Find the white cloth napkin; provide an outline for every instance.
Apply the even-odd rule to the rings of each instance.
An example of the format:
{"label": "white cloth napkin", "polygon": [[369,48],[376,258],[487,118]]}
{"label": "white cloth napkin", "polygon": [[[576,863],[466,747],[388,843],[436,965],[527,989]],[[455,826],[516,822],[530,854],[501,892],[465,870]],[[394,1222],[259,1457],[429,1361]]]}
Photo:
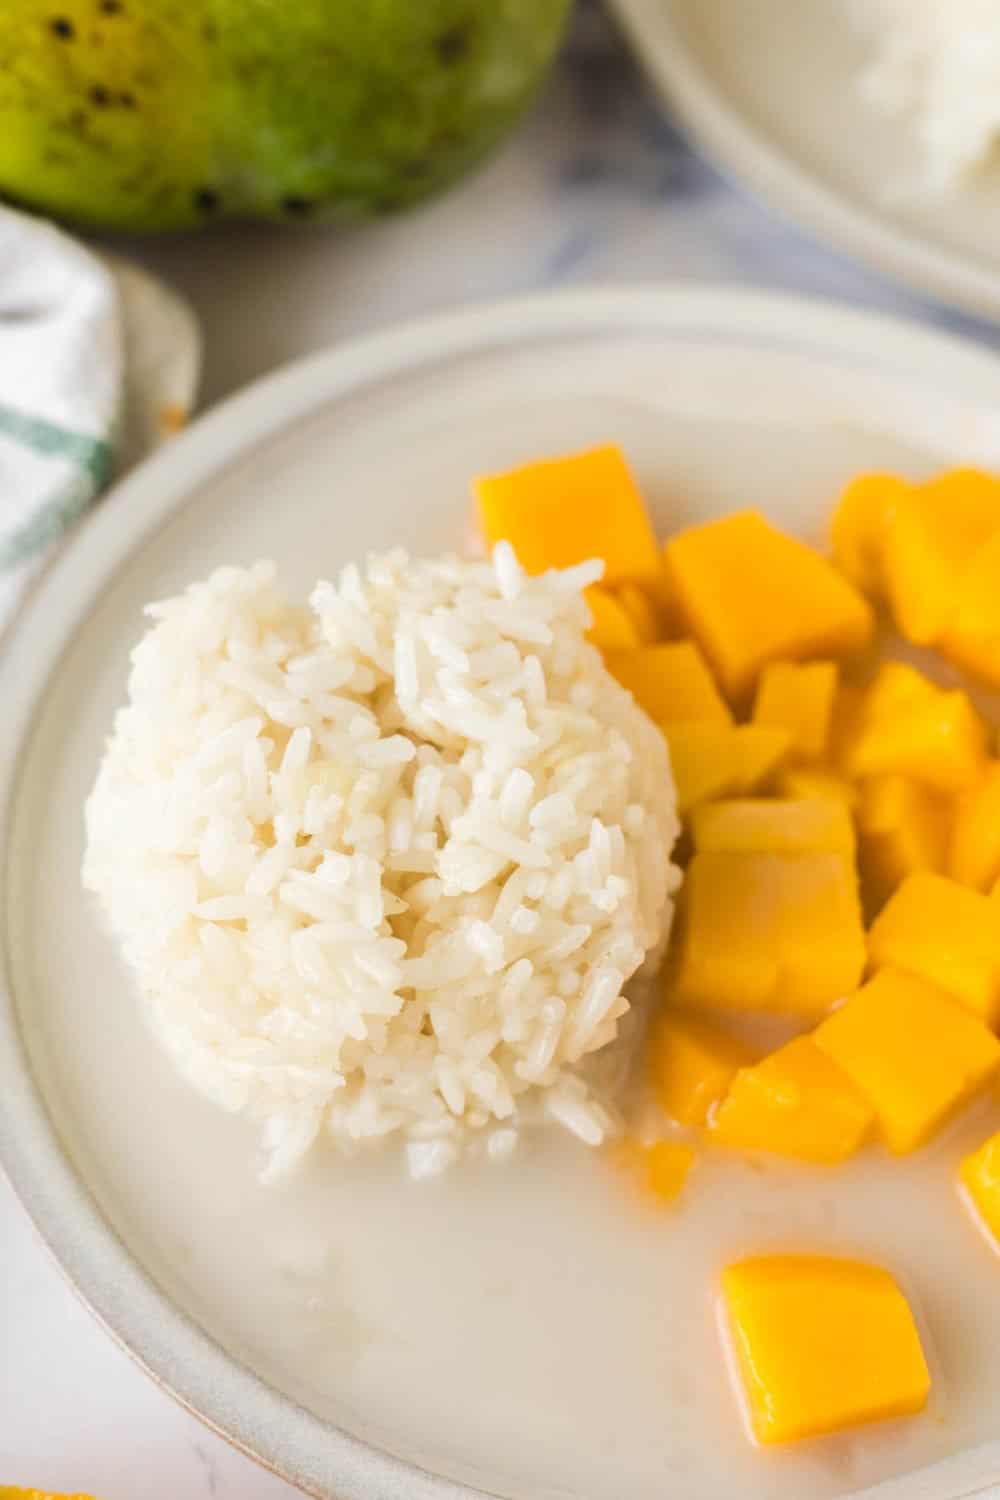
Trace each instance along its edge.
{"label": "white cloth napkin", "polygon": [[181,299],[145,273],[115,258],[99,256],[46,222],[0,206],[0,632],[8,622],[23,593],[63,535],[112,478],[182,427],[193,405],[200,367],[201,340],[192,312]]}

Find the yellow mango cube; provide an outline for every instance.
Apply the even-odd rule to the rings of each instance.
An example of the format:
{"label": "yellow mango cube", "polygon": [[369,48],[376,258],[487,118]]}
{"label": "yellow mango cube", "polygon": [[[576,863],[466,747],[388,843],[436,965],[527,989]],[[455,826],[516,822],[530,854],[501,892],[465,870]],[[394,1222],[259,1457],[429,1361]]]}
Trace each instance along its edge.
{"label": "yellow mango cube", "polygon": [[992,760],[980,781],[960,796],[956,804],[947,864],[948,872],[957,882],[985,892],[1000,876],[1000,763]]}
{"label": "yellow mango cube", "polygon": [[846,805],[841,801],[828,799],[738,799],[706,803],[694,809],[691,819],[692,844],[696,851],[795,853],[829,851],[853,857],[855,850],[854,826]]}
{"label": "yellow mango cube", "polygon": [[831,801],[852,810],[857,803],[857,789],[854,783],[836,771],[824,768],[793,765],[780,769],[774,781],[774,789],[780,797],[791,800],[816,800]]}
{"label": "yellow mango cube", "polygon": [[909,974],[886,967],[814,1030],[813,1039],[850,1077],[874,1107],[881,1133],[891,1152],[902,1155],[922,1145],[990,1080],[1000,1065],[1000,1044],[985,1025],[942,991]]}
{"label": "yellow mango cube", "polygon": [[845,656],[864,648],[874,635],[874,618],[868,602],[813,549],[773,528],[757,513],[744,511],[680,533],[667,544],[666,557],[680,607],[690,632],[700,644],[728,696],[737,701],[748,698],[762,669],[773,661]]}
{"label": "yellow mango cube", "polygon": [[683,1125],[699,1126],[704,1124],[713,1106],[722,1098],[737,1070],[755,1060],[753,1050],[741,1039],[706,1021],[667,1009],[653,1029],[648,1050],[649,1075],[658,1103],[668,1117]]}
{"label": "yellow mango cube", "polygon": [[538,461],[503,473],[477,478],[474,485],[484,535],[491,549],[500,539],[510,542],[522,566],[530,574],[571,566],[594,557],[605,562],[604,584],[610,586],[633,580],[658,579],[661,571],[661,555],[644,503],[621,448],[611,444],[566,456]]}
{"label": "yellow mango cube", "polygon": [[674,1201],[684,1187],[695,1159],[694,1149],[686,1143],[672,1140],[661,1140],[647,1146],[629,1138],[612,1148],[612,1157],[617,1164],[637,1177],[644,1191],[662,1203],[668,1204]]}
{"label": "yellow mango cube", "polygon": [[871,597],[880,596],[884,585],[884,548],[885,536],[896,506],[911,487],[903,480],[888,473],[866,473],[850,481],[843,491],[833,516],[831,532],[832,550],[836,564],[857,588]]}
{"label": "yellow mango cube", "polygon": [[865,944],[853,861],[835,853],[771,854],[701,852],[693,855],[682,895],[682,913],[669,982],[676,1000],[701,1010],[768,1012],[815,1020],[858,985],[865,963]]}
{"label": "yellow mango cube", "polygon": [[962,1161],[959,1171],[960,1182],[981,1222],[1000,1248],[1000,1131],[990,1138],[977,1150]]}
{"label": "yellow mango cube", "polygon": [[888,902],[872,926],[869,936],[869,954],[873,967],[891,967],[912,974],[939,988],[991,1026],[1000,1021],[1000,925],[990,898],[937,874],[922,871],[907,878]]}
{"label": "yellow mango cube", "polygon": [[738,793],[755,793],[770,779],[787,757],[789,746],[788,732],[782,729],[750,724],[735,725],[731,732],[734,758],[739,766],[733,788]]}
{"label": "yellow mango cube", "polygon": [[651,645],[663,638],[665,632],[653,594],[652,590],[635,583],[628,582],[620,585],[616,592],[618,601],[633,624],[639,645]]}
{"label": "yellow mango cube", "polygon": [[847,757],[848,773],[859,779],[887,775],[907,776],[944,794],[955,794],[979,781],[985,770],[987,739],[984,723],[964,692],[939,690],[929,697],[902,704],[895,712],[879,713],[865,721]]}
{"label": "yellow mango cube", "polygon": [[791,736],[790,756],[806,760],[818,760],[827,751],[838,686],[839,669],[836,663],[819,661],[802,664],[791,662],[774,662],[764,668],[759,679],[752,717],[754,723],[786,728]]}
{"label": "yellow mango cube", "polygon": [[662,726],[668,742],[680,813],[684,814],[698,804],[711,798],[755,791],[775,772],[787,753],[789,740],[787,731],[752,725],[725,726],[700,722],[681,722]]}
{"label": "yellow mango cube", "polygon": [[952,801],[908,778],[897,776],[882,776],[864,782],[861,787],[857,807],[860,859],[864,886],[873,906],[880,907],[909,875],[922,871],[939,872],[945,867],[954,814]]}
{"label": "yellow mango cube", "polygon": [[588,640],[604,654],[616,651],[633,648],[639,645],[639,637],[632,619],[618,598],[609,590],[599,585],[592,585],[585,592],[585,598],[591,613],[592,623],[586,634]]}
{"label": "yellow mango cube", "polygon": [[723,1302],[753,1434],[762,1445],[818,1436],[865,1423],[920,1412],[930,1392],[930,1376],[911,1309],[894,1278],[880,1267],[844,1259],[815,1256],[776,1255],[751,1258],[725,1268],[722,1277]]}
{"label": "yellow mango cube", "polygon": [[693,1148],[681,1142],[659,1141],[645,1149],[646,1183],[650,1192],[663,1202],[669,1203],[675,1199],[685,1184],[696,1155]]}
{"label": "yellow mango cube", "polygon": [[969,562],[961,578],[946,625],[938,643],[943,653],[957,665],[995,687],[1000,686],[1000,532],[983,545]]}
{"label": "yellow mango cube", "polygon": [[716,1143],[743,1150],[764,1151],[830,1166],[848,1158],[862,1146],[872,1127],[875,1112],[844,1072],[807,1037],[798,1037],[757,1063],[737,1072],[709,1122],[709,1131]]}
{"label": "yellow mango cube", "polygon": [[608,668],[620,683],[631,692],[639,705],[650,717],[662,725],[691,722],[727,727],[732,724],[732,716],[697,646],[692,641],[677,641],[610,653],[607,662]]}
{"label": "yellow mango cube", "polygon": [[958,601],[967,591],[966,571],[973,557],[1000,528],[1000,482],[990,475],[969,469],[952,471],[922,485],[912,487],[894,505],[882,547],[886,590],[896,623],[902,634],[914,643],[929,645],[939,641],[951,621]]}
{"label": "yellow mango cube", "polygon": [[877,722],[907,709],[935,702],[942,689],[916,667],[900,661],[888,660],[880,665],[873,679],[864,690],[859,703],[860,717],[865,724]]}

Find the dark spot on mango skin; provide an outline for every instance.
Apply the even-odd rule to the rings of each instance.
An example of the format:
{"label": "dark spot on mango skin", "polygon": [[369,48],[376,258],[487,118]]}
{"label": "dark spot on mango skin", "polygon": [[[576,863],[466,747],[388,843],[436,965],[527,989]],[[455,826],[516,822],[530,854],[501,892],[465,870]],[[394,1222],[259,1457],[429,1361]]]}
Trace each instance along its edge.
{"label": "dark spot on mango skin", "polygon": [[[425,8],[400,0],[398,29],[391,0],[375,4],[372,22],[324,28],[321,17],[340,6],[363,17],[370,8],[347,0],[95,0],[4,0],[0,0],[0,51],[13,33],[13,43],[0,63],[0,191],[23,191],[46,211],[85,225],[135,225],[153,232],[198,224],[212,232],[222,218],[259,218],[302,230],[327,221],[348,222],[414,203],[447,182],[479,155],[521,107],[516,68],[499,80],[480,72],[496,44],[489,0],[431,0]],[[504,0],[515,10],[525,6],[525,73],[541,71],[534,41],[534,12],[557,11],[571,0]],[[275,48],[257,30],[258,18],[272,15],[289,24]],[[29,150],[4,151],[10,119],[28,134]],[[189,111],[183,130],[171,127],[171,109]],[[70,170],[43,155],[51,142]],[[122,184],[139,177],[137,188],[126,195]]]}
{"label": "dark spot on mango skin", "polygon": [[471,42],[471,27],[466,23],[460,23],[443,32],[435,39],[434,47],[440,61],[446,65],[454,65],[464,59],[468,52]]}

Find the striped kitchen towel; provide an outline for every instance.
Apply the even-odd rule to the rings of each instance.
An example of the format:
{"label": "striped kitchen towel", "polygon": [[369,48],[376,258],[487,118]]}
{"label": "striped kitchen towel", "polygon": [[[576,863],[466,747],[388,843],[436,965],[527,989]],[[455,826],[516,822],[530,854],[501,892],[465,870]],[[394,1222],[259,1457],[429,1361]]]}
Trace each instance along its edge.
{"label": "striped kitchen towel", "polygon": [[0,631],[9,621],[25,589],[73,523],[112,480],[185,423],[195,397],[200,363],[200,336],[190,309],[174,294],[136,267],[91,251],[51,224],[0,206]]}

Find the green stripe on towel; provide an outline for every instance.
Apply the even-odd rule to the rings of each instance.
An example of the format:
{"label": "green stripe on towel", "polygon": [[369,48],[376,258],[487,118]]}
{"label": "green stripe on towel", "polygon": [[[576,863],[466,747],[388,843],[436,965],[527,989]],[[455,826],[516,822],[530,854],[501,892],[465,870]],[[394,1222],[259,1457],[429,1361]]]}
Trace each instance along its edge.
{"label": "green stripe on towel", "polygon": [[25,414],[0,402],[0,434],[5,436],[43,455],[66,459],[84,470],[92,480],[96,491],[107,483],[111,472],[112,452],[110,443],[106,440],[79,433],[41,418]]}
{"label": "green stripe on towel", "polygon": [[65,483],[47,498],[26,520],[24,524],[0,544],[0,571],[7,571],[20,565],[46,547],[66,530],[107,483],[111,475],[113,455],[111,444],[106,440],[85,435],[38,417],[29,416],[7,405],[0,404],[0,434],[41,455],[61,460],[71,465],[76,472],[67,475]]}

